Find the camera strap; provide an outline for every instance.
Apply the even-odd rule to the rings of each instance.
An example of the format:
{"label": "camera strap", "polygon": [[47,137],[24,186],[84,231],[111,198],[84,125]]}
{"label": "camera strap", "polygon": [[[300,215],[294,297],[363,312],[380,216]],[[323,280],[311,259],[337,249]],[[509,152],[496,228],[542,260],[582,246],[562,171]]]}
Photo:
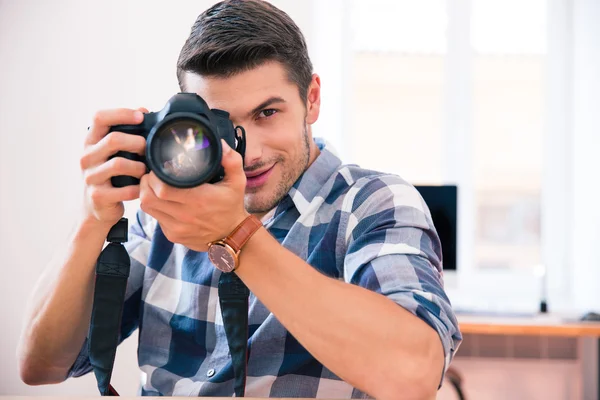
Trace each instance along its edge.
{"label": "camera strap", "polygon": [[234,375],[234,388],[236,397],[244,397],[247,371],[248,345],[247,347],[248,333],[248,320],[249,290],[242,280],[233,272],[229,273],[222,273],[219,280],[218,289],[219,299],[224,328],[226,334],[232,360],[232,364]]}
{"label": "camera strap", "polygon": [[[116,352],[119,342],[122,315],[128,278],[130,271],[130,259],[126,249],[122,243],[127,242],[128,224],[127,218],[123,218],[112,227],[107,237],[108,244],[101,253],[96,264],[96,276],[88,343],[90,360],[97,382],[99,391],[102,396],[120,396],[110,384]],[[248,334],[248,308],[249,290],[235,273],[222,273],[219,280],[218,290],[223,322],[231,355],[234,375],[234,388],[236,397],[244,397],[245,391],[248,350],[247,346]]]}
{"label": "camera strap", "polygon": [[119,396],[110,383],[117,348],[119,341],[121,322],[128,277],[130,272],[130,259],[127,251],[122,243],[127,242],[128,226],[127,218],[123,218],[112,227],[107,237],[108,244],[101,253],[96,264],[96,274],[94,294],[89,334],[89,358],[95,374],[101,396]]}

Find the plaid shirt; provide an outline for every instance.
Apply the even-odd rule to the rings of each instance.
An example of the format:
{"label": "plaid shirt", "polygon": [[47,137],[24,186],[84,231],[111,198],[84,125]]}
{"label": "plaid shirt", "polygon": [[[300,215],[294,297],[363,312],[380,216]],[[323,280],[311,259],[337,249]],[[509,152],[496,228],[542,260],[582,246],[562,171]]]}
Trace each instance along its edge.
{"label": "plaid shirt", "polygon": [[[438,332],[445,352],[445,371],[462,339],[455,316],[443,288],[440,243],[428,209],[416,189],[397,176],[362,169],[356,166],[342,165],[338,157],[317,138],[321,153],[278,205],[273,215],[264,223],[269,232],[286,248],[326,275],[382,294],[423,320]],[[138,361],[142,372],[141,395],[195,396],[231,396],[233,392],[233,372],[218,299],[217,288],[220,272],[213,267],[206,254],[169,242],[154,219],[139,210],[136,223],[131,225],[129,241],[126,245],[131,258],[131,268],[123,314],[121,341],[139,327]],[[364,398],[368,396],[341,380],[312,356],[252,293],[249,308],[249,353],[246,395],[252,397]],[[80,376],[91,371],[86,342],[68,376]]]}

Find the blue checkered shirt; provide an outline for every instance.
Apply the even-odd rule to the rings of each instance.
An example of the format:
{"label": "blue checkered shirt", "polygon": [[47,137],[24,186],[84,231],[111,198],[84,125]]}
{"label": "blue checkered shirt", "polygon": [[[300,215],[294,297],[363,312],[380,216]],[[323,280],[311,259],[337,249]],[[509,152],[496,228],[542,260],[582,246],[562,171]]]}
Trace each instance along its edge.
{"label": "blue checkered shirt", "polygon": [[[315,139],[322,152],[278,205],[272,217],[264,223],[269,232],[286,248],[326,275],[380,293],[420,318],[438,332],[445,354],[444,372],[461,341],[457,321],[443,287],[440,243],[428,209],[416,189],[397,176],[367,170],[344,164],[322,140]],[[155,219],[138,209],[137,220],[130,228],[130,239],[126,245],[131,258],[131,272],[126,293],[120,340],[125,339],[139,328],[138,360],[142,375],[139,394],[155,396],[232,396],[234,390],[232,367],[218,299],[217,289],[220,272],[213,267],[206,253],[193,251],[166,238]],[[249,352],[246,397],[368,398],[368,396],[344,382],[311,355],[252,293],[249,308]],[[79,355],[68,376],[80,376],[91,371],[86,341]]]}

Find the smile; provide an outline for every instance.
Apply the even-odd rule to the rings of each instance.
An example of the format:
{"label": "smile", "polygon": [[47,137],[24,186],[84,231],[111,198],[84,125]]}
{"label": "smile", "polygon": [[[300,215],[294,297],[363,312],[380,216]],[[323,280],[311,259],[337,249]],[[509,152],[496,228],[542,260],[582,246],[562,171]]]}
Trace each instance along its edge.
{"label": "smile", "polygon": [[262,172],[256,173],[246,173],[247,179],[246,188],[251,189],[258,188],[266,183],[274,168],[275,164],[270,168]]}

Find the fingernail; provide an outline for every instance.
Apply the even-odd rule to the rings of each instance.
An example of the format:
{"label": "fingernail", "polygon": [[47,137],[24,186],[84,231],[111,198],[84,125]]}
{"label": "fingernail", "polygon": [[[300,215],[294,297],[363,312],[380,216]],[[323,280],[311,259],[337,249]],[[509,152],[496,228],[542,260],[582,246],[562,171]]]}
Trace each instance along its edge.
{"label": "fingernail", "polygon": [[143,122],[142,121],[144,117],[142,112],[138,110],[137,109],[134,113],[134,117],[136,121],[141,122]]}

